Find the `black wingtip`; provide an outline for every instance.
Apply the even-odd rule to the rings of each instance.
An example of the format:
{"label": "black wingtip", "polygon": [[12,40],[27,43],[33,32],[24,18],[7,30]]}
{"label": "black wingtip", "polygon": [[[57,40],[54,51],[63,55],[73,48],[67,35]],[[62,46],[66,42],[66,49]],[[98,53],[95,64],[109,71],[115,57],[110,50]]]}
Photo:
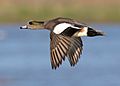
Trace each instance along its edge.
{"label": "black wingtip", "polygon": [[52,65],[52,69],[55,70],[57,69],[57,67],[53,67]]}

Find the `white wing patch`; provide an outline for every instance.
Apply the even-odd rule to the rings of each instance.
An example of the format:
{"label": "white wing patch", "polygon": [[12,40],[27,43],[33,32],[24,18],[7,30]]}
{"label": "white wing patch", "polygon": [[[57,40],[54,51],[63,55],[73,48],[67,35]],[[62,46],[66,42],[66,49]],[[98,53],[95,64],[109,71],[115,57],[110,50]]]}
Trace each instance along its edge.
{"label": "white wing patch", "polygon": [[74,26],[68,23],[61,23],[55,26],[53,31],[54,33],[59,34],[63,32],[63,31],[69,27],[76,28],[77,29],[81,29],[79,28]]}

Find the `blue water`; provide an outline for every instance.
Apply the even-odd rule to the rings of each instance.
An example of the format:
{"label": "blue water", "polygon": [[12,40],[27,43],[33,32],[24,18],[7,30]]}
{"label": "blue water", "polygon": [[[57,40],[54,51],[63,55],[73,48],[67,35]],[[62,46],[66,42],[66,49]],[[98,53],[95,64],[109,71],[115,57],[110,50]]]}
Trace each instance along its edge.
{"label": "blue water", "polygon": [[75,67],[70,67],[69,63],[66,58],[66,60],[59,69],[55,70],[51,69],[50,61],[49,40],[50,42],[49,35],[49,31],[41,30],[43,31],[35,30],[23,30],[19,29],[19,25],[0,25],[0,86],[120,86],[120,25],[118,24],[92,24],[93,27],[102,30],[106,33],[106,37],[96,37],[92,38],[88,37],[83,37],[84,47],[83,53],[78,63]]}

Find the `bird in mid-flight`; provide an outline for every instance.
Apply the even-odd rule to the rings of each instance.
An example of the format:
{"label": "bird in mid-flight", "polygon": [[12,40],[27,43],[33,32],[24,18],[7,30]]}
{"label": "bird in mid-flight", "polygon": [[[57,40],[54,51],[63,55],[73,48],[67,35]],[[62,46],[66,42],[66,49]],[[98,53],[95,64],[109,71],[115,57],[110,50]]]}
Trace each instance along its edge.
{"label": "bird in mid-flight", "polygon": [[103,36],[104,34],[103,32],[96,30],[91,27],[86,25],[87,24],[80,23],[79,21],[72,19],[68,18],[58,17],[59,18],[55,18],[47,21],[36,21],[32,20],[30,21],[25,25],[20,27],[20,29],[31,29],[35,30],[46,29],[50,31],[50,47],[51,63],[52,69],[56,69],[57,68],[61,65],[63,60],[65,60],[65,58],[68,58],[69,61],[71,66],[73,66],[77,63],[79,59],[81,54],[82,54],[83,46],[83,44],[81,38],[83,36],[93,37],[96,36]]}

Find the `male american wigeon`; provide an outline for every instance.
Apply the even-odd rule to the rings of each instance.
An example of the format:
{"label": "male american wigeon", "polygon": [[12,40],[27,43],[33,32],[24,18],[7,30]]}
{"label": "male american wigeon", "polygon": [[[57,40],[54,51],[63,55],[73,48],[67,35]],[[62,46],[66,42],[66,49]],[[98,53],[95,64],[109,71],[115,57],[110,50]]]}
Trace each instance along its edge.
{"label": "male american wigeon", "polygon": [[102,36],[104,35],[103,32],[96,30],[91,27],[86,25],[86,24],[81,23],[78,21],[68,18],[65,18],[60,17],[46,21],[35,21],[33,20],[28,22],[25,26],[22,26],[19,28],[24,29],[32,29],[37,30],[42,29],[46,29],[50,31],[50,47],[51,63],[52,69],[56,69],[60,65],[62,64],[62,60],[65,60],[65,58],[68,58],[69,61],[71,66],[73,66],[77,63],[79,59],[81,54],[82,54],[83,46],[83,44],[81,38],[83,36],[87,36],[91,37],[98,36]]}

